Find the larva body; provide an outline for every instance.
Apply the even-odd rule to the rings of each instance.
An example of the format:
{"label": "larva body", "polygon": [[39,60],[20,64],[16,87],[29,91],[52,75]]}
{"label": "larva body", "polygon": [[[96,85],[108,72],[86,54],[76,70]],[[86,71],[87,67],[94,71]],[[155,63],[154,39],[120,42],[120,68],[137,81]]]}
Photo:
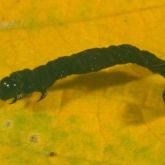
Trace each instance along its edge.
{"label": "larva body", "polygon": [[165,62],[157,57],[153,54],[147,51],[141,50],[133,46],[126,44],[122,45],[116,46],[110,46],[106,48],[96,48],[90,49],[74,54],[70,56],[65,56],[61,57],[49,62],[45,65],[42,65],[33,69],[34,70],[26,69],[12,73],[7,77],[3,78],[0,83],[0,99],[5,100],[12,98],[14,98],[12,103],[17,101],[19,99],[24,95],[37,91],[41,92],[41,96],[39,100],[43,99],[45,95],[46,91],[55,81],[65,77],[69,75],[76,74],[83,74],[92,72],[96,72],[105,68],[113,66],[119,64],[134,63],[140,65],[149,69],[154,73],[158,73],[165,77]]}

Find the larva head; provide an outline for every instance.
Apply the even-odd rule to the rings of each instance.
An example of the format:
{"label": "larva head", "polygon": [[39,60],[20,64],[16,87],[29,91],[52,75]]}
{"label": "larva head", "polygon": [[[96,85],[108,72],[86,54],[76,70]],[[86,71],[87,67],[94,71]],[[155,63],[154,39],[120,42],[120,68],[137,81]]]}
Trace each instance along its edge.
{"label": "larva head", "polygon": [[7,77],[3,78],[0,82],[0,99],[5,100],[15,97],[20,93],[20,88],[18,83],[13,80],[13,79],[9,77]]}

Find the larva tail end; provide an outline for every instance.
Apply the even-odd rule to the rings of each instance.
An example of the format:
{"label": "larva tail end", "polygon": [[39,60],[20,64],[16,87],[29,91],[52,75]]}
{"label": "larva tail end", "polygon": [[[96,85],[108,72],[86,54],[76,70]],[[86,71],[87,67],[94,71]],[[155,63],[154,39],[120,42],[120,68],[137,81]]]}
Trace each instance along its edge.
{"label": "larva tail end", "polygon": [[165,91],[164,89],[162,96],[164,103],[165,105]]}

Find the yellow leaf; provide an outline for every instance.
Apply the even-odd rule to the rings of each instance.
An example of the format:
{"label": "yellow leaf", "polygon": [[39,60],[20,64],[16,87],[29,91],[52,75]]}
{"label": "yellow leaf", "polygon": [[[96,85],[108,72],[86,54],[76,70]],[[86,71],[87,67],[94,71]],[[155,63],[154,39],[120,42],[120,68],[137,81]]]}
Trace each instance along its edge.
{"label": "yellow leaf", "polygon": [[[146,69],[135,65],[128,64],[113,67],[99,72],[86,75],[74,75],[59,81],[48,91],[48,96],[41,102],[36,102],[39,96],[37,92],[30,96],[19,101],[12,105],[1,101],[0,114],[0,160],[1,164],[6,165],[10,164],[15,165],[33,164],[84,165],[133,164],[141,165],[152,164],[164,164],[165,160],[164,140],[165,124],[164,116],[165,112],[165,107],[161,98],[164,87],[164,79],[158,75],[152,74]],[[110,0],[62,0],[49,0],[45,1],[37,0],[0,0],[0,65],[1,69],[0,76],[3,77],[14,71],[26,68],[33,68],[61,56],[69,55],[90,48],[128,43],[155,53],[159,58],[165,58],[164,54],[165,32],[164,34],[165,25],[164,20],[165,4],[165,0],[136,0],[132,1],[126,0],[108,1]]]}

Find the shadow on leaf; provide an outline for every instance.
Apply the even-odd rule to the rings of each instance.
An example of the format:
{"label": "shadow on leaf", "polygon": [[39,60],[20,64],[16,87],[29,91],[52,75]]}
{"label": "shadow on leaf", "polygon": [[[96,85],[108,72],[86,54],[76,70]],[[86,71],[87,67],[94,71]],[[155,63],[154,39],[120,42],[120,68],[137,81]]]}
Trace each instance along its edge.
{"label": "shadow on leaf", "polygon": [[101,72],[93,73],[82,75],[76,77],[71,80],[70,80],[63,82],[58,83],[49,90],[53,90],[62,89],[76,88],[80,90],[85,88],[89,90],[87,91],[90,92],[96,90],[103,89],[107,88],[111,86],[115,86],[125,84],[135,80],[141,79],[139,77],[132,75],[131,75],[127,73],[118,71],[113,71],[115,72]]}
{"label": "shadow on leaf", "polygon": [[61,90],[62,88],[63,92],[64,90],[61,102],[61,106],[63,107],[64,106],[71,101],[76,99],[77,98],[85,97],[87,95],[97,90],[101,90],[105,91],[108,88],[112,86],[115,86],[124,84],[140,79],[139,77],[132,75],[129,74],[124,72],[115,71],[113,72],[106,72],[92,73],[79,76],[76,77],[70,80],[64,81],[56,84],[49,90]]}

